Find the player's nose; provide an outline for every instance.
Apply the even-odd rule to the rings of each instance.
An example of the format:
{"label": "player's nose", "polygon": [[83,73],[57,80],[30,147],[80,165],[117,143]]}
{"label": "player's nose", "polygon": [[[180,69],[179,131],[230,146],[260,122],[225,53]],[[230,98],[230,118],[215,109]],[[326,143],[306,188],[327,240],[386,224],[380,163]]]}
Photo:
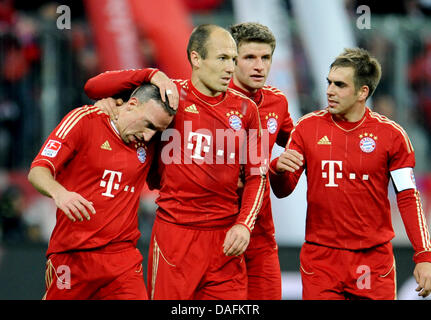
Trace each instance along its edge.
{"label": "player's nose", "polygon": [[233,59],[231,60],[227,63],[225,68],[225,72],[229,73],[230,75],[233,74],[233,73],[235,69],[235,63]]}
{"label": "player's nose", "polygon": [[155,131],[151,130],[152,131],[144,132],[143,131],[142,137],[145,142],[149,142],[154,135],[155,133]]}
{"label": "player's nose", "polygon": [[254,64],[255,69],[260,71],[264,69],[264,64],[262,60],[263,59],[256,59],[255,66]]}
{"label": "player's nose", "polygon": [[328,86],[326,92],[327,96],[333,96],[334,94],[334,88],[333,84],[328,84]]}

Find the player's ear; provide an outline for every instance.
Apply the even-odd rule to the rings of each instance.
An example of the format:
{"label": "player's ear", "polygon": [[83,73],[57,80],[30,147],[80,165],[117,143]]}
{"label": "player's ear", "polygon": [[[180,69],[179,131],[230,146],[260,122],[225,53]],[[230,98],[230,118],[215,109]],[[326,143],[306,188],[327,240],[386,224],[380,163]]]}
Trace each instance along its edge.
{"label": "player's ear", "polygon": [[367,85],[363,85],[359,90],[358,100],[359,99],[361,101],[366,101],[368,97],[369,93],[369,87]]}
{"label": "player's ear", "polygon": [[133,98],[130,98],[127,104],[127,109],[129,110],[138,105],[139,102],[137,98],[135,97],[131,97]]}
{"label": "player's ear", "polygon": [[201,57],[199,53],[195,51],[191,51],[190,56],[190,62],[191,60],[192,67],[200,67]]}

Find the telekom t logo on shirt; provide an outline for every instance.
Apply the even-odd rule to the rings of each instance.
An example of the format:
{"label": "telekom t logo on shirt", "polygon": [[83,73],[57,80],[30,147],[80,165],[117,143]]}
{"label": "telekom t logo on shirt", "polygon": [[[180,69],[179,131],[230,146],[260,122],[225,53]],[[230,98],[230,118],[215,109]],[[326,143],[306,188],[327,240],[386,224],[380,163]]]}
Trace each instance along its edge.
{"label": "telekom t logo on shirt", "polygon": [[[342,178],[342,171],[341,173],[342,167],[342,161],[324,160],[322,162],[322,178],[326,179],[327,177],[328,179],[328,183],[324,186],[331,187],[338,187],[338,184],[335,183],[335,178],[339,179]],[[335,172],[336,168],[340,170],[340,171]],[[327,166],[328,170],[329,171],[324,171],[327,169],[325,169]]]}
{"label": "telekom t logo on shirt", "polygon": [[[201,156],[202,150],[203,148],[204,153],[208,153],[210,149],[209,145],[211,144],[211,136],[195,132],[190,132],[189,134],[188,141],[191,141],[194,136],[196,136],[196,146],[193,155],[190,157],[203,160],[205,158]],[[192,150],[194,145],[190,142],[189,142],[187,146],[188,149]],[[207,141],[207,145],[203,147],[203,141]]]}
{"label": "telekom t logo on shirt", "polygon": [[[119,182],[121,182],[122,173],[117,171],[105,170],[100,185],[103,188],[107,187],[106,188],[105,192],[101,194],[104,196],[110,197],[114,197],[115,196],[111,193],[113,189],[118,190],[120,185],[119,186]],[[109,176],[108,181],[104,180],[106,176]],[[115,182],[117,181],[118,183]]]}
{"label": "telekom t logo on shirt", "polygon": [[184,121],[184,130],[180,131],[174,128],[169,128],[163,131],[160,140],[168,142],[162,146],[160,157],[162,161],[165,165],[174,164],[227,164],[250,164],[253,166],[251,175],[261,175],[261,169],[257,165],[267,166],[269,155],[269,135],[268,130],[252,129],[247,130],[241,127],[237,130],[221,128],[211,129],[200,128],[196,131],[192,130],[192,121]]}
{"label": "telekom t logo on shirt", "polygon": [[[343,165],[342,161],[328,160],[322,160],[321,164],[322,172],[322,179],[328,179],[328,182],[324,185],[327,187],[338,187],[338,184],[336,184],[336,179],[342,179],[343,177],[342,168],[343,170]],[[362,181],[369,181],[369,174],[367,173],[362,174],[358,175],[357,173],[350,173],[346,174],[345,178],[351,180],[362,179]]]}
{"label": "telekom t logo on shirt", "polygon": [[[109,170],[104,170],[103,176],[101,181],[100,183],[100,187],[105,188],[105,192],[102,193],[103,196],[109,197],[113,198],[116,195],[112,194],[113,190],[118,190],[120,189],[120,184],[122,177],[122,172]],[[123,192],[127,192],[134,193],[135,189],[135,187],[134,186],[124,185],[124,183],[122,187],[121,185],[121,189]]]}

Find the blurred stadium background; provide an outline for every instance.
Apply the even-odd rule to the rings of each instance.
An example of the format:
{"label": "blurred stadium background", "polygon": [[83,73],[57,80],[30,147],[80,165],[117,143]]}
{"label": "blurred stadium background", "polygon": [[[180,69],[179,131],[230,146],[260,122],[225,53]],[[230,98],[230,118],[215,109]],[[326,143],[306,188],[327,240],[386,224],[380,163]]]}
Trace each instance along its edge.
{"label": "blurred stadium background", "polygon": [[[305,113],[325,106],[326,77],[330,62],[344,47],[361,46],[371,51],[383,65],[383,78],[369,106],[399,123],[407,130],[415,148],[417,161],[416,178],[426,214],[430,220],[431,199],[431,0],[394,0],[390,2],[363,0],[120,0],[43,1],[0,0],[0,275],[0,299],[40,299],[44,292],[45,251],[55,220],[55,206],[51,200],[36,193],[25,179],[30,163],[48,134],[68,111],[80,105],[93,103],[83,93],[83,85],[88,78],[107,70],[158,66],[172,78],[188,78],[190,73],[185,51],[187,40],[193,26],[203,23],[213,23],[226,27],[236,22],[255,21],[268,25],[273,31],[278,42],[268,83],[278,87],[288,96],[291,114],[295,121]],[[304,238],[305,212],[305,186],[302,180],[296,191],[287,199],[273,201],[276,235],[280,248],[280,261],[283,272],[283,299],[300,299],[299,250]],[[390,192],[393,208],[393,222],[396,233],[394,244],[397,264],[398,299],[415,299],[412,251],[397,210],[393,191]],[[142,234],[139,245],[145,258],[155,209],[155,194],[144,190],[139,214]],[[275,148],[275,157],[282,149]]]}

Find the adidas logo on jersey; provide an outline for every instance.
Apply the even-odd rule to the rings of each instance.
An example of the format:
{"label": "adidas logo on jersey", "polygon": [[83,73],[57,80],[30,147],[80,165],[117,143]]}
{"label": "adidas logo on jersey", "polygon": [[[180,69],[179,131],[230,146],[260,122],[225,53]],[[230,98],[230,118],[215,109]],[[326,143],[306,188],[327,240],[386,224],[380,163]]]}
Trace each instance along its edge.
{"label": "adidas logo on jersey", "polygon": [[107,139],[101,146],[100,148],[106,150],[112,151],[112,148],[111,148],[109,143]]}
{"label": "adidas logo on jersey", "polygon": [[318,142],[319,145],[331,145],[331,143],[328,138],[329,137],[325,136],[321,138]]}
{"label": "adidas logo on jersey", "polygon": [[195,107],[195,104],[193,104],[185,108],[185,111],[188,112],[192,113],[199,114],[199,110],[198,112],[196,105]]}

